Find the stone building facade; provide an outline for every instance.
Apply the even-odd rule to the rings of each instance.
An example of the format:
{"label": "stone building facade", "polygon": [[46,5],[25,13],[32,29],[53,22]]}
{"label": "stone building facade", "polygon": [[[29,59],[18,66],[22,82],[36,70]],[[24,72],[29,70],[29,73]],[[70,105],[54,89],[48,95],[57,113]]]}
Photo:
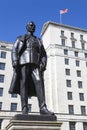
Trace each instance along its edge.
{"label": "stone building facade", "polygon": [[[48,21],[43,26],[41,33],[42,38],[44,46],[46,50],[48,58],[47,67],[47,69],[44,74],[45,89],[46,103],[49,109],[55,112],[56,116],[57,116],[57,120],[63,123],[62,126],[61,130],[86,130],[87,128],[87,30],[75,27],[70,26]],[[10,95],[8,94],[8,90],[10,85],[13,72],[13,69],[11,63],[11,55],[12,43],[0,42],[0,120],[2,125],[2,129],[3,129],[6,123],[10,120],[13,115],[17,113],[21,113],[20,95],[14,95],[16,94]],[[39,112],[37,98],[33,97],[29,97],[29,112],[35,114]]]}

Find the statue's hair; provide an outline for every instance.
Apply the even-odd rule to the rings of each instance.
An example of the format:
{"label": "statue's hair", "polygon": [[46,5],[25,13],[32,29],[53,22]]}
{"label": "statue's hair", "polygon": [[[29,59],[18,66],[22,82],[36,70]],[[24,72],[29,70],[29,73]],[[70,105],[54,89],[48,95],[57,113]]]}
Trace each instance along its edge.
{"label": "statue's hair", "polygon": [[31,23],[36,27],[34,22],[32,21],[31,21],[27,23],[26,28],[28,31],[29,25]]}

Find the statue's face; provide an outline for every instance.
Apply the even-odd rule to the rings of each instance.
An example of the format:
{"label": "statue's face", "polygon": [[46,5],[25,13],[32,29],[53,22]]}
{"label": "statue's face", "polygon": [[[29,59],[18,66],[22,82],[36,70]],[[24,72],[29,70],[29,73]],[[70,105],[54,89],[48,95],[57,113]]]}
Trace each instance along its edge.
{"label": "statue's face", "polygon": [[35,26],[34,22],[29,22],[26,27],[26,28],[28,32],[33,32],[31,33],[35,32]]}

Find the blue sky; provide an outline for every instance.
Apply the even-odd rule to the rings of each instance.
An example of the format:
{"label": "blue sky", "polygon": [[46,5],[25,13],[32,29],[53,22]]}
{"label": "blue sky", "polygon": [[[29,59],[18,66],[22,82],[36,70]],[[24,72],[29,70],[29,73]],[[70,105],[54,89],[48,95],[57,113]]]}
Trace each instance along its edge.
{"label": "blue sky", "polygon": [[85,29],[87,29],[87,0],[0,0],[0,41],[11,42],[15,42],[17,36],[19,35],[23,35],[26,33],[26,29],[25,27],[29,20],[30,21],[34,21],[36,25],[36,29],[35,36],[36,34],[39,38],[40,36],[41,30],[44,23],[48,21],[51,21],[59,23],[60,22],[59,18],[60,19],[59,11],[62,9],[68,8],[68,13],[64,14],[62,14],[62,23],[68,25],[77,27]]}

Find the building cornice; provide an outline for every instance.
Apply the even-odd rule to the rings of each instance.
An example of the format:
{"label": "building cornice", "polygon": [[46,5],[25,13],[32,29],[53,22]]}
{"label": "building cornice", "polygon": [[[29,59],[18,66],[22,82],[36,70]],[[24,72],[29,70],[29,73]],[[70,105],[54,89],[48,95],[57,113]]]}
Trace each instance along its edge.
{"label": "building cornice", "polygon": [[49,25],[52,25],[66,28],[75,30],[80,31],[87,33],[87,30],[85,29],[80,28],[68,25],[58,23],[50,21],[48,21],[43,25],[41,33],[41,37],[45,32]]}
{"label": "building cornice", "polygon": [[0,49],[3,50],[8,51],[12,49],[13,43],[6,42],[0,41]]}
{"label": "building cornice", "polygon": [[64,46],[56,44],[51,44],[47,47],[46,51],[47,50],[50,48],[57,48],[66,49],[72,51],[76,51],[80,52],[87,53],[87,50],[83,50],[79,48],[73,48],[68,46]]}

